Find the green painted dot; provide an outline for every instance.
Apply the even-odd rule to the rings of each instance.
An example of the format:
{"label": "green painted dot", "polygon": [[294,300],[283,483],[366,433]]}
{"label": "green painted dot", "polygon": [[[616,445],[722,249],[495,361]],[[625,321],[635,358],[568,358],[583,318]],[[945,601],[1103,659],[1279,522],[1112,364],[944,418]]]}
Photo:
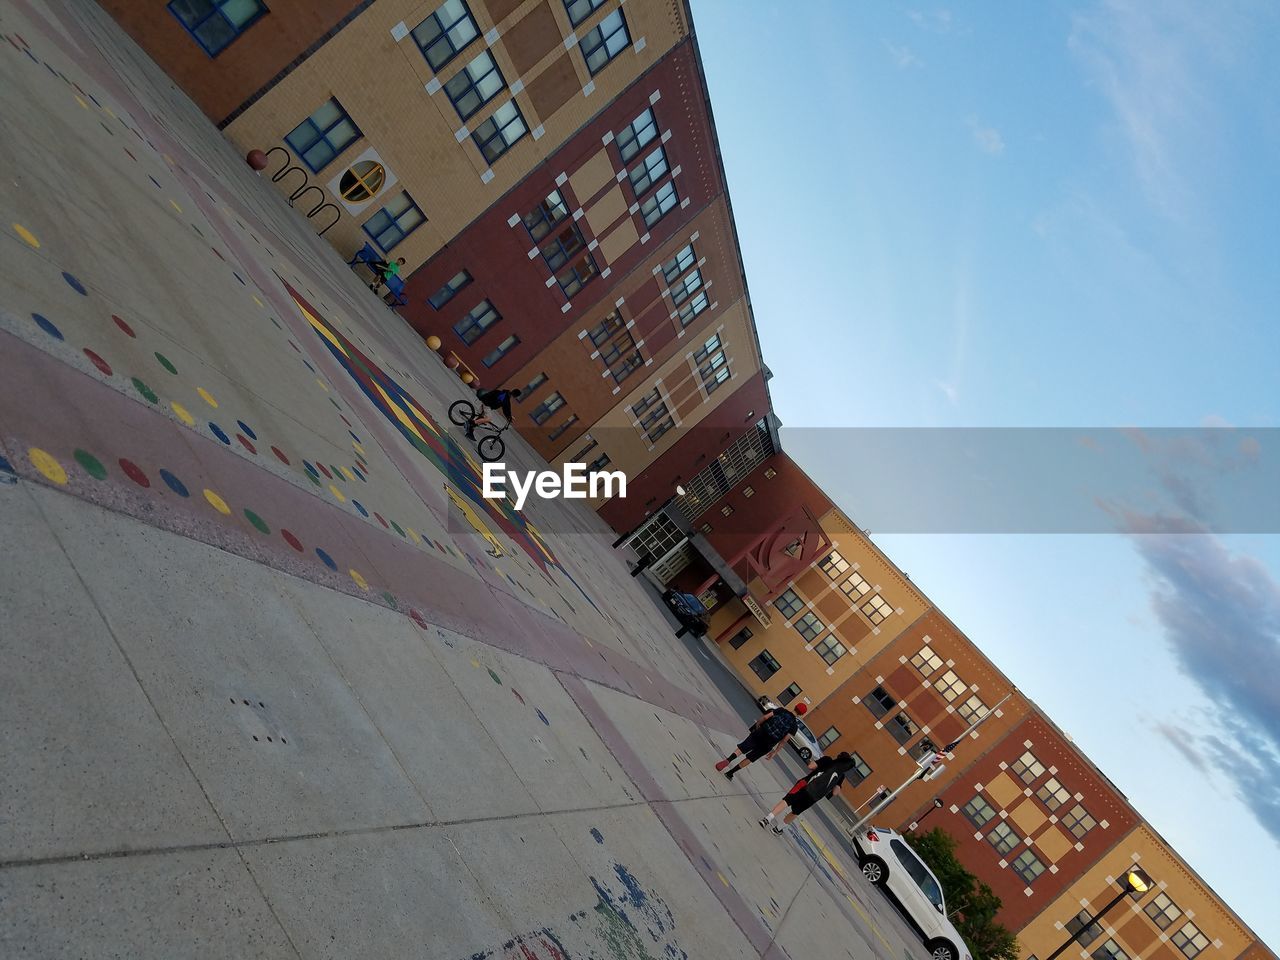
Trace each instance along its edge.
{"label": "green painted dot", "polygon": [[256,513],[246,508],[244,511],[245,516],[254,527],[264,534],[270,534],[270,527]]}
{"label": "green painted dot", "polygon": [[149,386],[138,378],[134,376],[132,383],[139,394],[150,403],[158,403],[158,397]]}
{"label": "green painted dot", "polygon": [[73,454],[74,458],[84,471],[96,480],[102,480],[106,478],[108,472],[99,460],[91,454],[81,449],[77,449]]}
{"label": "green painted dot", "polygon": [[176,375],[178,371],[171,361],[166,357],[157,351],[154,355],[163,367],[171,374]]}
{"label": "green painted dot", "polygon": [[392,527],[398,535],[404,538],[407,536],[404,530],[394,521],[394,520],[390,521]]}
{"label": "green painted dot", "polygon": [[502,686],[502,682],[499,676],[491,669],[487,668],[487,671],[495,683]]}
{"label": "green painted dot", "polygon": [[395,597],[389,592],[384,592],[382,595],[388,604],[393,609],[398,609]]}
{"label": "green painted dot", "polygon": [[304,473],[308,479],[317,487],[323,486],[322,485],[319,479],[311,474],[310,472]]}

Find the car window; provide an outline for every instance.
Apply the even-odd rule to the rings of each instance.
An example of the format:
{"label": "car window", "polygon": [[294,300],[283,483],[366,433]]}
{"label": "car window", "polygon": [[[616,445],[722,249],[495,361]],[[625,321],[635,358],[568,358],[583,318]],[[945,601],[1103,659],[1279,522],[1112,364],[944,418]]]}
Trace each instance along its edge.
{"label": "car window", "polygon": [[797,720],[797,726],[798,732],[803,736],[809,739],[816,739],[812,734],[803,721]]}
{"label": "car window", "polygon": [[936,887],[937,885],[925,866],[914,852],[902,841],[895,839],[891,841],[891,849],[903,868],[922,890],[926,890],[926,884],[931,883]]}
{"label": "car window", "polygon": [[920,885],[922,890],[929,901],[937,907],[942,908],[945,913],[943,896],[940,888],[936,880],[930,875],[926,874],[925,879]]}

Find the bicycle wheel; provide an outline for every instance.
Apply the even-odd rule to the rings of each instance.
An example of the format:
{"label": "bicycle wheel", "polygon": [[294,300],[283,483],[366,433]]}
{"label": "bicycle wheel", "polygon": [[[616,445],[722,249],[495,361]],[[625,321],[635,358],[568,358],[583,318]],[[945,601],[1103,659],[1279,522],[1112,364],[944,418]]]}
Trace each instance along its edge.
{"label": "bicycle wheel", "polygon": [[477,445],[478,453],[483,461],[492,462],[501,459],[505,452],[505,443],[498,435],[489,435],[482,438]]}
{"label": "bicycle wheel", "polygon": [[460,426],[464,426],[477,416],[477,411],[473,404],[469,401],[465,399],[460,399],[451,404],[448,410],[449,419],[455,424]]}

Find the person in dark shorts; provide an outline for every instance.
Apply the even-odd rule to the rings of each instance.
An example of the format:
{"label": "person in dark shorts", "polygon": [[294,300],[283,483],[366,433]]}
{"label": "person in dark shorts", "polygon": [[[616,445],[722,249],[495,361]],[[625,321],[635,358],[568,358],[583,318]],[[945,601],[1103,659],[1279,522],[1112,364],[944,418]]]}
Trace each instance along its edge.
{"label": "person in dark shorts", "polygon": [[[775,707],[766,712],[752,727],[748,735],[727,758],[716,763],[716,770],[724,773],[727,779],[732,780],[734,775],[754,761],[762,758],[770,759],[778,753],[787,740],[798,728],[797,716],[807,712],[807,705],[802,702],[796,706],[794,713],[782,707]],[[743,757],[738,763],[734,764],[734,759]]]}
{"label": "person in dark shorts", "polygon": [[[512,417],[511,402],[512,398],[518,399],[523,391],[517,390],[496,389],[494,390],[476,390],[476,397],[485,408],[501,411],[509,423]],[[483,412],[466,425],[465,434],[469,440],[474,440],[474,429],[476,425],[492,423],[490,417]]]}
{"label": "person in dark shorts", "polygon": [[370,284],[370,289],[377,293],[390,277],[398,277],[401,267],[405,265],[406,261],[403,257],[395,261],[379,260],[366,261],[374,274],[374,282]]}
{"label": "person in dark shorts", "polygon": [[[844,782],[846,773],[856,765],[849,753],[843,752],[832,758],[824,755],[809,763],[809,774],[797,781],[788,792],[759,823],[762,828],[772,824],[772,832],[778,836],[800,814],[806,811],[820,800],[832,797],[839,786]],[[787,806],[791,810],[780,824],[774,820]]]}

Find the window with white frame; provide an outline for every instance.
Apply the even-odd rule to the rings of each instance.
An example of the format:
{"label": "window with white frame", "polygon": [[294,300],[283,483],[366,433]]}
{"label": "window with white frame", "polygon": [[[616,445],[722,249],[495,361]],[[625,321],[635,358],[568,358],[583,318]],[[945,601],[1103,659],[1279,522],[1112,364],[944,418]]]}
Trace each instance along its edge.
{"label": "window with white frame", "polygon": [[791,625],[803,636],[806,641],[811,642],[825,630],[825,626],[819,618],[812,612],[806,612]]}
{"label": "window with white frame", "polygon": [[522,217],[524,226],[534,241],[540,241],[549,233],[554,226],[569,215],[569,209],[559,190],[553,190],[536,206]]}
{"label": "window with white frame", "polygon": [[1175,947],[1189,960],[1193,960],[1210,944],[1207,936],[1192,922],[1188,921],[1172,936],[1171,940]]}
{"label": "window with white frame", "polygon": [[925,677],[929,676],[943,665],[942,658],[935,653],[927,643],[910,659],[910,663]]}
{"label": "window with white frame", "polygon": [[773,601],[773,605],[782,615],[784,619],[789,620],[804,609],[805,604],[795,592],[795,590],[788,588]]}
{"label": "window with white frame", "polygon": [[953,703],[967,692],[967,688],[953,670],[948,670],[934,681],[934,689],[941,694],[948,703]]}
{"label": "window with white frame", "polygon": [[629,171],[628,176],[635,196],[638,201],[643,196],[668,172],[669,167],[665,151],[662,146],[658,146],[644,157],[641,161]]}
{"label": "window with white frame", "polygon": [[1162,930],[1167,929],[1182,915],[1182,911],[1166,893],[1161,891],[1145,906],[1144,911],[1151,920]]}
{"label": "window with white frame", "polygon": [[1029,785],[1045,773],[1045,767],[1029,749],[1012,765],[1012,772],[1021,779],[1024,784]]}
{"label": "window with white frame", "polygon": [[598,73],[629,46],[631,42],[625,18],[621,8],[605,17],[597,26],[582,37],[579,46],[591,76]]}
{"label": "window with white frame", "polygon": [[830,634],[814,647],[814,651],[829,665],[834,665],[847,651],[844,645],[832,634]]}
{"label": "window with white frame", "polygon": [[819,567],[828,578],[834,581],[850,569],[850,564],[841,555],[838,551],[833,550],[819,562]]}
{"label": "window with white frame", "polygon": [[445,2],[413,29],[412,36],[429,65],[437,72],[479,35],[479,30],[465,0],[445,0]]}
{"label": "window with white frame", "polygon": [[655,442],[674,427],[674,420],[661,396],[660,390],[657,387],[632,406],[632,412],[637,418],[641,428],[651,442]]}
{"label": "window with white frame", "polygon": [[1076,804],[1073,808],[1062,820],[1063,825],[1077,840],[1081,839],[1092,829],[1096,826],[1096,821],[1081,804]]}
{"label": "window with white frame", "polygon": [[877,593],[866,600],[861,606],[861,610],[874,626],[880,624],[893,613],[893,609],[883,597]]}
{"label": "window with white frame", "polygon": [[1021,839],[1013,829],[1006,821],[999,821],[988,833],[985,839],[1002,855],[1007,855],[1016,848]]}
{"label": "window with white frame", "polygon": [[692,244],[688,244],[662,266],[662,271],[665,282],[669,286],[687,270],[696,263],[696,255]]}
{"label": "window with white frame", "polygon": [[1070,792],[1054,777],[1050,777],[1036,792],[1037,797],[1042,801],[1051,812],[1055,812],[1067,802],[1071,796]]}
{"label": "window with white frame", "polygon": [[466,121],[505,88],[505,82],[498,66],[489,50],[483,50],[444,85],[444,89],[461,120]]}
{"label": "window with white frame", "polygon": [[988,712],[988,708],[976,693],[968,698],[956,708],[957,715],[969,725],[979,719]]}
{"label": "window with white frame", "polygon": [[678,318],[682,327],[687,326],[699,315],[710,306],[708,294],[704,291],[697,294],[678,309]]}
{"label": "window with white frame", "polygon": [[616,135],[615,140],[624,163],[628,162],[633,158],[650,142],[659,134],[655,117],[651,109],[647,108]]}
{"label": "window with white frame", "polygon": [[1032,851],[1028,849],[1019,854],[1010,864],[1011,868],[1016,872],[1029,887],[1037,878],[1045,872],[1045,866]]}
{"label": "window with white frame", "polygon": [[700,270],[693,270],[670,288],[670,294],[674,303],[678,306],[682,304],[702,287],[703,281]]}
{"label": "window with white frame", "polygon": [[978,794],[962,807],[963,814],[976,828],[980,829],[996,817],[996,812],[982,795]]}
{"label": "window with white frame", "polygon": [[651,196],[642,203],[640,211],[647,228],[652,228],[668,213],[678,205],[679,197],[673,181],[667,181]]}
{"label": "window with white frame", "polygon": [[845,580],[839,584],[839,589],[849,598],[856,601],[870,592],[871,586],[856,570]]}

